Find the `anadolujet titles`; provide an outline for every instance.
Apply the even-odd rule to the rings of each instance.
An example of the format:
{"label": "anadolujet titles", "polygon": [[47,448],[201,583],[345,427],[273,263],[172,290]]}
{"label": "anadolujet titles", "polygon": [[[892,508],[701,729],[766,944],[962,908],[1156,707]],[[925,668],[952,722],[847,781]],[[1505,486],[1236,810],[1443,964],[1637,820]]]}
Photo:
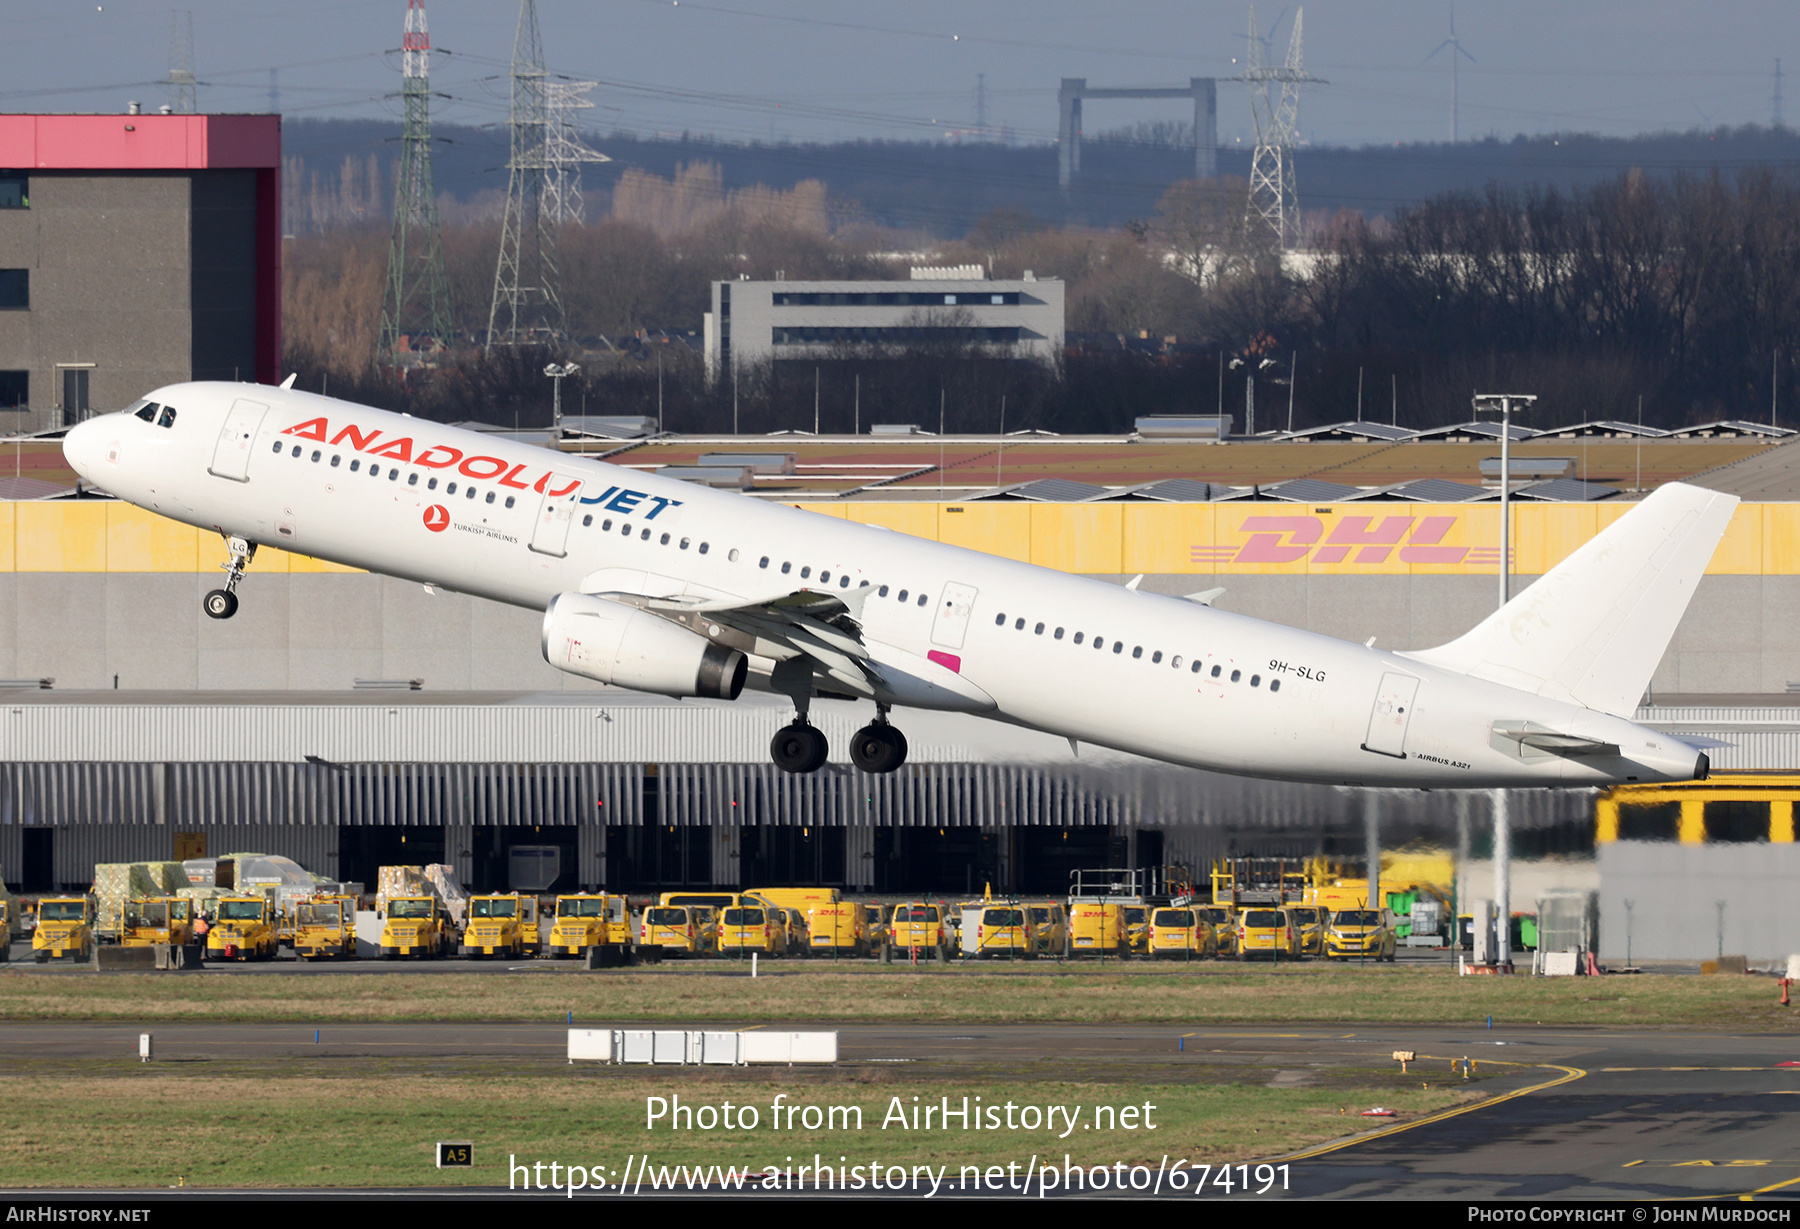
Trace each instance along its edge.
{"label": "anadolujet titles", "polygon": [[891,772],[906,761],[906,741],[888,714],[904,707],[965,712],[1187,766],[1285,780],[1396,787],[1584,786],[1704,778],[1708,760],[1699,748],[1629,720],[1727,525],[1737,499],[1687,485],[1666,484],[1465,635],[1437,648],[1397,653],[1212,609],[1210,593],[1187,598],[1143,592],[284,387],[194,382],[162,388],[126,410],[84,421],[66,434],[65,455],[82,478],[119,498],[225,538],[227,581],[203,600],[213,618],[233,615],[244,570],[259,543],[543,612],[542,655],[552,666],[593,680],[662,695],[734,701],[747,684],[790,696],[797,715],[773,737],[771,757],[784,770],[811,773],[827,762],[829,744],[807,717],[815,699],[873,701],[877,716],[853,736],[847,758],[866,772]]}

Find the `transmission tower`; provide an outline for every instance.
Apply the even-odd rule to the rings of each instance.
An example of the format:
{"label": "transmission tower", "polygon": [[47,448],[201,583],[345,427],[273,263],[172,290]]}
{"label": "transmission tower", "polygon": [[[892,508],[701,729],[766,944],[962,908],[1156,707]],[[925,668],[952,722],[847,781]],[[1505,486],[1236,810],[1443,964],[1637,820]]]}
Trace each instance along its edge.
{"label": "transmission tower", "polygon": [[172,26],[169,53],[169,64],[167,82],[169,106],[175,114],[192,114],[197,111],[197,79],[195,74],[192,23],[192,12],[187,10],[172,11]]}
{"label": "transmission tower", "polygon": [[607,163],[611,159],[587,146],[578,133],[575,119],[577,112],[596,106],[585,95],[597,86],[596,82],[550,82],[545,86],[549,123],[549,147],[543,208],[552,223],[585,221],[580,166],[585,163]]}
{"label": "transmission tower", "polygon": [[402,43],[404,121],[378,353],[386,361],[399,363],[403,335],[411,334],[413,350],[450,347],[452,340],[451,304],[435,202],[429,98],[430,46],[424,0],[408,0]]}
{"label": "transmission tower", "polygon": [[555,240],[555,222],[545,204],[551,165],[551,128],[547,82],[534,0],[521,0],[511,73],[509,187],[504,216],[487,334],[489,345],[553,343],[566,337],[566,318],[560,292]]}
{"label": "transmission tower", "polygon": [[[1299,222],[1292,153],[1297,143],[1297,108],[1301,83],[1325,83],[1302,68],[1302,35],[1303,9],[1296,10],[1286,61],[1281,68],[1270,65],[1252,5],[1250,10],[1249,67],[1237,80],[1250,84],[1252,109],[1257,131],[1245,220],[1246,230],[1261,227],[1272,233],[1279,247],[1286,248]],[[1273,91],[1280,86],[1279,102]]]}

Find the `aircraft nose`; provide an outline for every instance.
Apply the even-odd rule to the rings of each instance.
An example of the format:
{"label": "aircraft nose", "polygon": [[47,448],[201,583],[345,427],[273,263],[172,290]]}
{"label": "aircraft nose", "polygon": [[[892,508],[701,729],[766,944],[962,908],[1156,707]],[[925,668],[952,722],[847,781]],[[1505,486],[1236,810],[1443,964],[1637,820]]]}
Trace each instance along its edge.
{"label": "aircraft nose", "polygon": [[63,440],[63,453],[71,468],[82,477],[98,483],[106,445],[103,437],[107,431],[114,429],[111,414],[81,422],[69,429]]}

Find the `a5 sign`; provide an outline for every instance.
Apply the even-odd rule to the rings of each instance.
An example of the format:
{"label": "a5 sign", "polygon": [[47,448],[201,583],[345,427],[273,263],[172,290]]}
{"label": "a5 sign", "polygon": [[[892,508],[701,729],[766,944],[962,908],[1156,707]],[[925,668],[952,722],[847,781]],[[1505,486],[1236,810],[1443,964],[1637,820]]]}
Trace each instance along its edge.
{"label": "a5 sign", "polygon": [[472,1142],[450,1142],[438,1141],[436,1145],[436,1167],[440,1169],[454,1167],[472,1167]]}

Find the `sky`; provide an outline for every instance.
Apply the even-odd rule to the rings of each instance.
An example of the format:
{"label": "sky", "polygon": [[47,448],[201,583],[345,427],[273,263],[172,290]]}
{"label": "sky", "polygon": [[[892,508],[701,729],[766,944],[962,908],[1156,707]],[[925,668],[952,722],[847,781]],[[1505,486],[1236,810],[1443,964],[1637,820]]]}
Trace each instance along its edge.
{"label": "sky", "polygon": [[[537,0],[546,63],[552,73],[596,82],[589,128],[648,136],[689,132],[730,140],[948,139],[976,128],[978,79],[985,83],[988,125],[1023,143],[1054,140],[1058,79],[1084,76],[1092,86],[1169,86],[1242,72],[1249,42],[1247,5],[1209,1],[913,0],[904,6],[848,0]],[[1776,58],[1800,74],[1800,6],[1766,0],[1697,4],[1687,0],[1492,0],[1454,13],[1460,45],[1458,127],[1463,139],[1576,131],[1613,136],[1772,122]],[[283,114],[298,117],[396,117],[403,0],[188,0],[201,111],[268,111],[272,80]],[[1327,82],[1303,88],[1297,125],[1304,141],[1335,146],[1447,140],[1451,134],[1450,5],[1443,0],[1328,0],[1304,6],[1304,68]],[[0,0],[0,111],[121,111],[134,99],[151,109],[165,101],[174,9],[152,0]],[[434,117],[449,123],[503,124],[518,6],[515,0],[428,0],[433,56]],[[1182,102],[1089,101],[1085,126],[1089,135],[1142,120],[1191,118]],[[1220,143],[1254,139],[1247,86],[1220,82]],[[1266,2],[1255,11],[1278,61],[1285,57],[1296,9]],[[1787,80],[1785,118],[1800,125],[1800,80]]]}

